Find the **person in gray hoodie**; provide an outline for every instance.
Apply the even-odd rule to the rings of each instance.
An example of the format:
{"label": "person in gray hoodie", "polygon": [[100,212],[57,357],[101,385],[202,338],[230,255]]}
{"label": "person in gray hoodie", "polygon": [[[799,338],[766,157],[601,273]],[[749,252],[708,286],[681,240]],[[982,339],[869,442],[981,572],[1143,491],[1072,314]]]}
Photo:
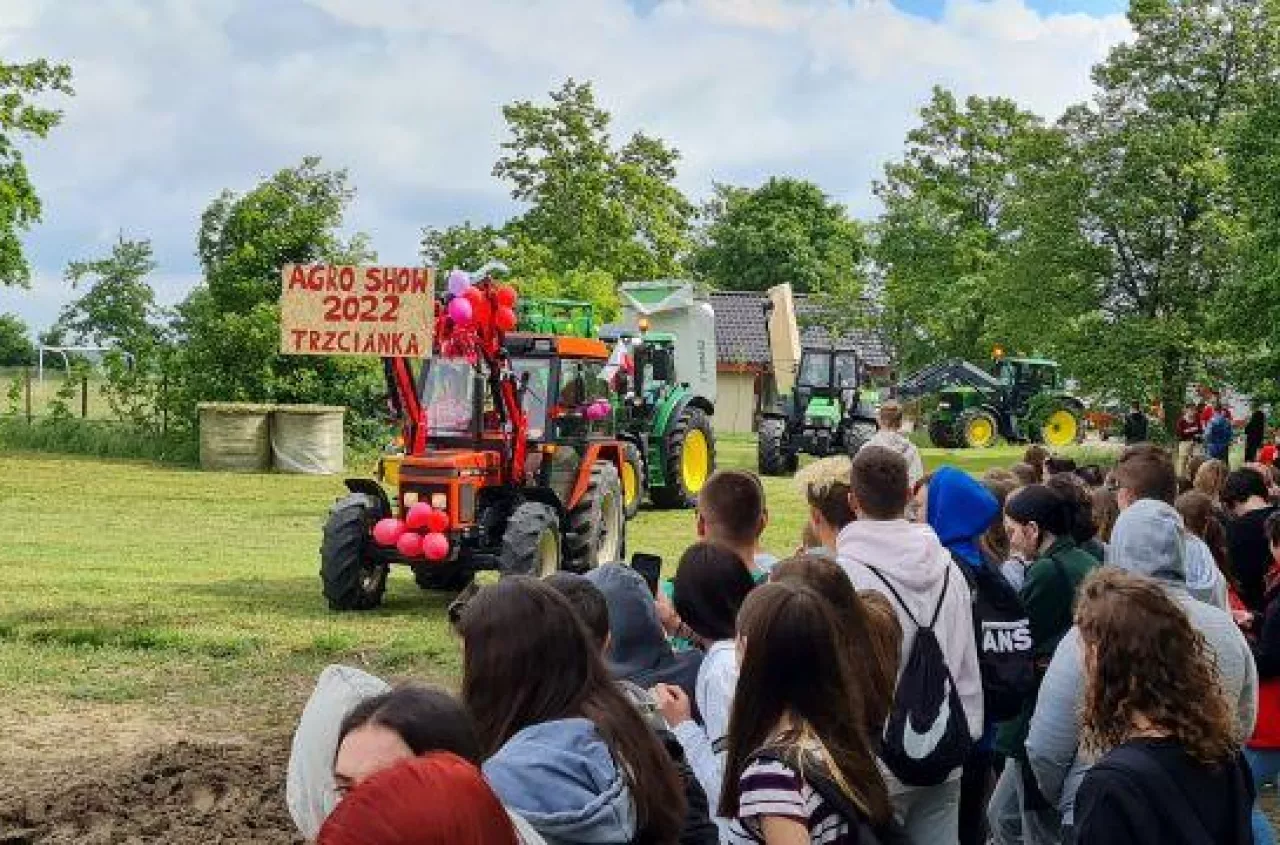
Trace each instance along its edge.
{"label": "person in gray hoodie", "polygon": [[568,600],[552,587],[533,578],[516,576],[482,588],[463,611],[457,627],[464,643],[462,697],[475,720],[485,760],[482,771],[504,804],[524,818],[551,845],[611,845],[615,843],[668,843],[678,841],[686,804],[679,775],[661,742],[611,679],[598,650]]}
{"label": "person in gray hoodie", "polygon": [[[854,457],[851,480],[851,502],[858,516],[841,531],[837,543],[838,562],[858,590],[881,592],[892,603],[903,631],[900,669],[907,663],[918,629],[914,619],[928,619],[937,610],[934,632],[963,707],[971,738],[976,742],[983,734],[983,695],[972,616],[971,596],[964,576],[930,525],[906,521],[905,510],[911,495],[907,463],[900,453],[868,444]],[[929,787],[907,787],[884,768],[891,801],[910,841],[919,845],[945,845],[957,843],[961,768],[957,767],[944,783]]]}
{"label": "person in gray hoodie", "polygon": [[[1108,551],[1109,565],[1158,580],[1204,638],[1216,661],[1221,683],[1235,715],[1237,734],[1242,741],[1252,734],[1257,714],[1258,677],[1255,664],[1247,642],[1229,614],[1191,596],[1186,587],[1186,533],[1177,511],[1164,501],[1143,498],[1130,504],[1117,519]],[[1073,627],[1059,644],[1042,683],[1026,744],[1028,761],[1043,796],[1059,807],[1063,817],[1064,841],[1070,841],[1076,792],[1092,762],[1080,746],[1079,706],[1082,699],[1085,677],[1082,645],[1078,629]]]}

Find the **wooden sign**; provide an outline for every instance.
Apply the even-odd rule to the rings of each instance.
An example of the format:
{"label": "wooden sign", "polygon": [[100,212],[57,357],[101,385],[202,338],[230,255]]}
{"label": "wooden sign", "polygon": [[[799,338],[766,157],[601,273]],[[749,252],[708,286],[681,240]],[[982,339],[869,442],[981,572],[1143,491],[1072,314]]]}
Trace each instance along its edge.
{"label": "wooden sign", "polygon": [[420,267],[285,265],[282,272],[282,291],[280,303],[281,351],[286,354],[307,355],[342,355],[417,358],[427,357],[431,354],[434,311],[434,270]]}

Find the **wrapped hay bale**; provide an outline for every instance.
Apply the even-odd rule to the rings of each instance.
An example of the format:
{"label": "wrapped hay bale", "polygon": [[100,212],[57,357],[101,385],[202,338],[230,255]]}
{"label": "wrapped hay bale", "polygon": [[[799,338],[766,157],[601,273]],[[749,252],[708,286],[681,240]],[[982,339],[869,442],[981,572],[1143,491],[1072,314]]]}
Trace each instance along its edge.
{"label": "wrapped hay bale", "polygon": [[344,464],[344,421],[345,407],[339,406],[302,405],[281,405],[275,407],[272,415],[271,434],[271,446],[274,468],[282,472],[306,474],[336,474],[342,472]]}
{"label": "wrapped hay bale", "polygon": [[263,472],[270,470],[270,414],[274,407],[270,405],[243,403],[200,403],[198,407],[199,420],[200,464],[202,469],[217,471]]}

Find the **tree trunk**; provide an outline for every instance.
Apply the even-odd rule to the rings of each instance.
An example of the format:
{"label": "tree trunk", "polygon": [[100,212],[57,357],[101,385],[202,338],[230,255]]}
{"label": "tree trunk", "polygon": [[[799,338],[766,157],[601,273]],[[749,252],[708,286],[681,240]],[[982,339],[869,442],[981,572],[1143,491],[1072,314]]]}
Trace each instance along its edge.
{"label": "tree trunk", "polygon": [[1187,381],[1180,350],[1168,347],[1163,353],[1161,362],[1160,391],[1163,422],[1167,432],[1172,433],[1186,399]]}

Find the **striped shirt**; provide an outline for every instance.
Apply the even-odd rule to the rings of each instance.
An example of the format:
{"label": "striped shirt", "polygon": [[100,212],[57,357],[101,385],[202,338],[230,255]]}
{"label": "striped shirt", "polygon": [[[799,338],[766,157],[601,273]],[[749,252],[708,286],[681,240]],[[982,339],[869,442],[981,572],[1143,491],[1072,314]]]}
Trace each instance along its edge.
{"label": "striped shirt", "polygon": [[758,759],[748,765],[740,778],[739,814],[730,826],[727,845],[756,845],[763,842],[762,825],[763,817],[779,817],[793,820],[807,826],[810,845],[856,845],[856,835],[842,816],[823,800],[822,796],[805,782],[797,772],[782,762]]}

